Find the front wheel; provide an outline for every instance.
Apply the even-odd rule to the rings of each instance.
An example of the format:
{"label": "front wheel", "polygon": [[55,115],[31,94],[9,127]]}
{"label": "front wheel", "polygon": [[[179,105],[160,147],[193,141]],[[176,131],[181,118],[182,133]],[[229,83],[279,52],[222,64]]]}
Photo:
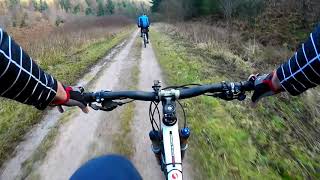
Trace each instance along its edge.
{"label": "front wheel", "polygon": [[144,46],[146,49],[147,41],[146,34],[144,32],[143,36]]}
{"label": "front wheel", "polygon": [[180,171],[174,170],[170,172],[169,172],[167,176],[167,180],[182,180],[183,178],[182,172]]}

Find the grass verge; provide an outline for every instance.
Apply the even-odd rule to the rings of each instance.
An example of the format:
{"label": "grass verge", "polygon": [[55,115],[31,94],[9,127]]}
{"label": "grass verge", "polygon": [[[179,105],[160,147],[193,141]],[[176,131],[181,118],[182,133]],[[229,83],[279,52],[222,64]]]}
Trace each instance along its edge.
{"label": "grass verge", "polygon": [[[301,98],[288,98],[284,95],[278,98],[274,97],[265,100],[255,109],[250,108],[248,102],[226,102],[208,97],[201,97],[184,101],[192,133],[189,149],[193,164],[198,179],[292,179],[319,178],[319,153],[316,142],[311,130],[314,122],[309,121],[307,125],[302,122],[308,121],[308,115],[306,107]],[[205,83],[226,80],[238,81],[244,79],[254,70],[249,62],[245,62],[239,57],[231,53],[228,49],[218,45],[213,48],[205,49],[193,44],[178,36],[172,36],[152,30],[151,34],[156,55],[166,76],[167,84],[174,84]]]}
{"label": "grass verge", "polygon": [[[132,119],[134,117],[135,107],[135,103],[131,103],[126,105],[125,106],[121,113],[120,118],[121,123],[120,124],[120,132],[119,132],[114,136],[115,138],[113,142],[115,146],[115,152],[119,153],[129,158],[131,158],[134,152],[134,146],[132,143],[131,135]],[[131,90],[137,89],[137,85],[139,81],[139,72],[140,74],[139,65],[141,57],[141,50],[142,46],[140,38],[139,37],[135,39],[133,50],[128,57],[133,57],[134,61],[134,64],[131,70],[130,77],[130,81],[128,89]]]}
{"label": "grass verge", "polygon": [[[109,50],[129,36],[131,29],[127,28],[115,35],[96,41],[88,42],[84,49],[71,56],[68,55],[68,52],[49,50],[44,54],[41,57],[46,59],[46,61],[41,61],[41,67],[52,74],[61,81],[66,84],[72,84],[88,70],[90,66],[98,62]],[[14,148],[29,129],[41,119],[42,113],[34,108],[14,102],[10,100],[0,99],[0,149],[0,166],[12,153]]]}

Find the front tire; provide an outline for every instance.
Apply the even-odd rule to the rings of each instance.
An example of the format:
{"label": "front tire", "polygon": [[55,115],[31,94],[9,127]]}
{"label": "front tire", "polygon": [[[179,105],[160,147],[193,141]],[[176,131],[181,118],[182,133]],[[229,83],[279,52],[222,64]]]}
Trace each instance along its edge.
{"label": "front tire", "polygon": [[144,34],[143,36],[144,44],[145,49],[147,44],[146,34]]}

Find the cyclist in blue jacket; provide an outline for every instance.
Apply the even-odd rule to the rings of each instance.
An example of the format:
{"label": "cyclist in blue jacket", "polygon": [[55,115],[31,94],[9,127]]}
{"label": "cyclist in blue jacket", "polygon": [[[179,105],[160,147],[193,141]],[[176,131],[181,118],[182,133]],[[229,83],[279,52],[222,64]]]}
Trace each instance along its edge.
{"label": "cyclist in blue jacket", "polygon": [[141,28],[141,38],[142,36],[142,32],[145,30],[147,38],[147,44],[149,41],[149,33],[148,35],[150,23],[148,16],[144,14],[143,14],[138,18],[137,23],[138,27]]}

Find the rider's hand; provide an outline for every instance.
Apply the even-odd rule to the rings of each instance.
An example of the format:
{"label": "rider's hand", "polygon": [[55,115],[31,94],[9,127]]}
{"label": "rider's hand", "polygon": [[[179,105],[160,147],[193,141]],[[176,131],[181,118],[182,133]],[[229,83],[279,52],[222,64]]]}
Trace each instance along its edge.
{"label": "rider's hand", "polygon": [[255,89],[252,98],[251,98],[253,103],[256,104],[261,98],[274,95],[283,91],[283,89],[277,76],[275,71],[274,71],[269,74],[259,75],[260,74],[252,75],[249,77],[249,81],[253,81],[254,83]]}
{"label": "rider's hand", "polygon": [[86,101],[84,100],[83,93],[84,89],[81,87],[71,87],[71,86],[64,88],[64,86],[59,82],[56,96],[51,104],[51,105],[58,106],[60,112],[63,112],[63,110],[61,106],[76,106],[80,108],[84,113],[88,113],[89,112]]}

